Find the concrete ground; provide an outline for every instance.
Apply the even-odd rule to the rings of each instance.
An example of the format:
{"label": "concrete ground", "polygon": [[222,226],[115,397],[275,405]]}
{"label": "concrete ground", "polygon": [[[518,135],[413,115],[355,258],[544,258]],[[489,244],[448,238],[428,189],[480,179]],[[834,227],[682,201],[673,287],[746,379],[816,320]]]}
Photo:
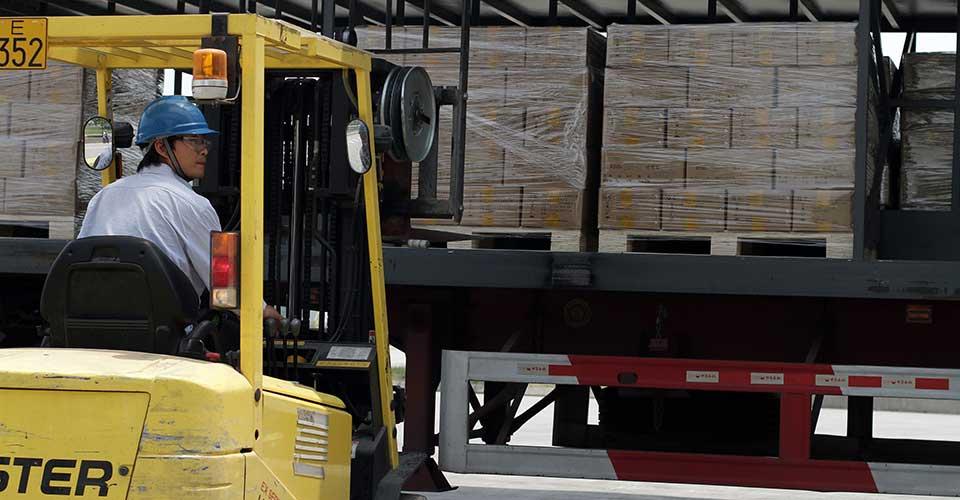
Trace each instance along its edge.
{"label": "concrete ground", "polygon": [[[838,493],[823,493],[804,491],[693,485],[531,477],[458,474],[446,473],[447,478],[456,490],[443,493],[420,493],[430,500],[680,500],[755,500],[764,499],[787,500],[855,500],[929,499],[945,497],[929,497]],[[874,420],[875,434],[880,437],[922,438],[955,441],[960,441],[960,416],[947,414],[877,411]],[[549,446],[552,418],[552,407],[548,407],[515,434],[511,444]],[[846,426],[846,415],[844,410],[827,408],[822,411],[817,432],[823,434],[844,434]],[[592,402],[589,422],[595,423],[597,418],[597,406]],[[536,398],[526,397],[521,412],[535,402]],[[402,423],[399,438],[402,444]]]}

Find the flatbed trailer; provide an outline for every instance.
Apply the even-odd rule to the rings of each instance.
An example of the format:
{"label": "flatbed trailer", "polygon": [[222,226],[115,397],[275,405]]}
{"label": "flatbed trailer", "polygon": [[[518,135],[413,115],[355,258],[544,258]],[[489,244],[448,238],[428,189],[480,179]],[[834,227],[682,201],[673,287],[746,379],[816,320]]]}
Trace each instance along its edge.
{"label": "flatbed trailer", "polygon": [[[870,85],[886,90],[885,74],[873,62],[884,59],[879,37],[890,30],[907,33],[902,54],[916,50],[917,32],[958,32],[958,6],[932,0],[705,0],[697,5],[648,0],[441,1],[321,2],[319,11],[304,0],[252,5],[304,26],[328,28],[348,24],[484,26],[493,25],[605,27],[611,23],[710,24],[721,22],[858,22],[857,150],[852,259],[737,257],[490,249],[384,248],[391,342],[407,353],[405,450],[433,454],[440,446],[440,469],[452,471],[693,482],[848,491],[872,491],[955,495],[960,488],[960,448],[955,442],[880,439],[873,435],[873,410],[876,397],[955,400],[960,384],[960,339],[955,335],[960,316],[960,141],[954,131],[952,211],[914,212],[879,206],[877,188],[867,185],[867,134],[872,126],[881,129],[880,161],[890,157],[891,179],[899,175],[891,118],[896,110],[915,108],[960,111],[960,99],[914,102],[902,99],[902,75],[895,76],[891,92],[880,91],[880,122],[869,122],[866,106]],[[4,298],[23,314],[63,241],[0,238],[0,273]],[[535,413],[552,404],[554,411],[553,447],[530,449],[509,445],[510,435]],[[817,436],[816,423],[825,395],[848,398],[847,436]],[[81,7],[79,14],[108,14],[98,2],[49,2],[44,13]],[[531,383],[551,386],[532,409],[521,412],[519,404]],[[446,487],[439,470],[424,470],[415,481],[423,489]],[[178,2],[199,9],[236,9],[235,2]],[[591,396],[601,407],[600,423],[587,422],[587,407]],[[443,392],[441,433],[434,433],[437,389]],[[119,0],[108,3],[115,9],[144,9],[143,2]],[[355,8],[347,18],[331,15],[334,4]],[[156,9],[176,9],[172,2],[157,2]]]}

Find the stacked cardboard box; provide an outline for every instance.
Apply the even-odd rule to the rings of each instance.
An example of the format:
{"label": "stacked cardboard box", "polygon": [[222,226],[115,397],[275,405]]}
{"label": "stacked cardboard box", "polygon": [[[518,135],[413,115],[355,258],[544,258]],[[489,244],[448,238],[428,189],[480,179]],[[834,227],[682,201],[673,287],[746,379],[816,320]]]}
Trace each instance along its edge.
{"label": "stacked cardboard box", "polygon": [[601,229],[683,231],[850,232],[853,181],[857,82],[855,23],[752,24],[691,26],[610,26],[606,75],[604,136],[599,215]]}
{"label": "stacked cardboard box", "polygon": [[[539,28],[493,27],[472,29],[466,123],[464,213],[461,225],[578,230],[595,223],[596,199],[586,187],[599,173],[602,78],[605,41],[597,32],[584,28]],[[457,85],[459,77],[459,54],[406,54],[401,64],[425,67],[435,85]],[[441,108],[438,142],[438,197],[445,197],[448,192],[453,125],[450,107]],[[459,47],[459,29],[433,28],[430,32],[430,47]],[[407,28],[394,33],[394,46],[420,47],[422,28]],[[382,30],[367,28],[361,32],[361,47],[382,48]],[[364,43],[363,32],[378,32]]]}
{"label": "stacked cardboard box", "polygon": [[[47,70],[39,71],[5,72],[0,75],[0,224],[8,228],[18,225],[36,227],[47,224],[51,237],[72,238],[84,217],[86,203],[101,187],[100,173],[86,168],[78,154],[79,140],[84,120],[97,114],[95,72],[50,60]],[[125,121],[136,125],[140,114],[147,103],[159,94],[160,80],[158,71],[120,70],[113,73],[112,101],[115,120]],[[124,175],[132,175],[140,156],[139,151],[134,148],[121,151],[125,161]]]}
{"label": "stacked cardboard box", "polygon": [[73,217],[75,210],[77,147],[81,125],[81,91],[83,83],[83,72],[81,68],[51,61],[46,71],[3,72],[0,77],[0,179],[0,223],[7,226],[19,224],[30,225]]}
{"label": "stacked cardboard box", "polygon": [[[902,140],[901,207],[905,209],[924,210],[951,210],[954,115],[952,111],[903,109],[901,122]],[[952,53],[913,53],[907,55],[903,60],[904,80],[904,97],[908,99],[954,99],[954,91],[956,55]]]}
{"label": "stacked cardboard box", "polygon": [[[141,113],[146,105],[161,95],[163,87],[163,70],[125,69],[112,71],[111,106],[114,121],[131,123],[136,131]],[[77,190],[77,204],[76,227],[78,231],[86,212],[86,207],[90,200],[101,188],[101,174],[86,167],[79,158],[76,178]],[[83,115],[85,120],[97,115],[97,99],[96,76],[94,71],[84,70]],[[120,150],[123,160],[123,176],[134,175],[142,155],[141,151],[136,146]]]}

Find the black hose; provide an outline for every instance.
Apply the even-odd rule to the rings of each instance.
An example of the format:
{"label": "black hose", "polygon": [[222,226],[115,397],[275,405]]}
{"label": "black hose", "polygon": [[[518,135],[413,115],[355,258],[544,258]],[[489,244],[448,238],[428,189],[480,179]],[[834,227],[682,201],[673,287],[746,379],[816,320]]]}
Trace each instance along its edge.
{"label": "black hose", "polygon": [[[356,254],[354,271],[350,277],[351,279],[349,286],[345,288],[349,293],[347,300],[343,303],[337,328],[331,336],[331,342],[337,342],[341,338],[347,322],[348,313],[353,307],[354,300],[356,295],[355,290],[358,281],[362,278],[359,276],[362,264],[362,246],[358,245]],[[355,211],[355,216],[353,219],[351,229],[353,232],[354,242],[358,241],[360,237],[359,230],[362,226],[359,222],[364,215],[363,206],[361,203],[360,194],[363,185],[361,180],[357,186],[354,203]]]}

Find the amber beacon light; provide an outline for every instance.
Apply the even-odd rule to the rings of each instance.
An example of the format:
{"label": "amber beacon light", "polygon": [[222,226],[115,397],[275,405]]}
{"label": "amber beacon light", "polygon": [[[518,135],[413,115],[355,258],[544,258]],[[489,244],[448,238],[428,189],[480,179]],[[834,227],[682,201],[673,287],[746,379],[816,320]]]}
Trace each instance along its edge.
{"label": "amber beacon light", "polygon": [[195,51],[193,55],[193,72],[192,91],[194,99],[206,100],[226,99],[228,90],[227,67],[227,55],[223,50],[210,48],[203,48]]}

